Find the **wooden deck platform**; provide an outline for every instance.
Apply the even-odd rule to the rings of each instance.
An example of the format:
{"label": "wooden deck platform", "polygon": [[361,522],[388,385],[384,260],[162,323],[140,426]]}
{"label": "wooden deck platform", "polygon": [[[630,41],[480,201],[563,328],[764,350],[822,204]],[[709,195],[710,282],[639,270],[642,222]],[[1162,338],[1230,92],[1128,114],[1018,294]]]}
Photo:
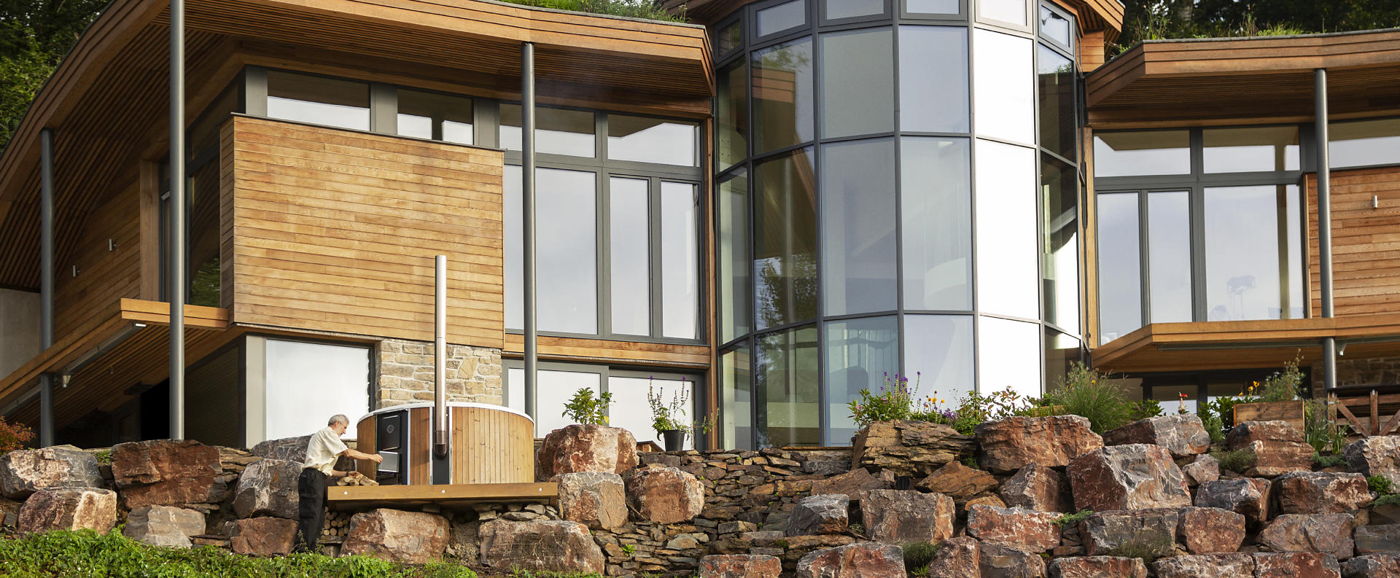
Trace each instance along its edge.
{"label": "wooden deck platform", "polygon": [[432,504],[447,508],[468,506],[479,503],[539,503],[556,501],[558,496],[558,487],[556,483],[541,483],[458,484],[442,485],[333,486],[327,489],[327,503],[330,508],[340,509],[372,507],[417,506]]}

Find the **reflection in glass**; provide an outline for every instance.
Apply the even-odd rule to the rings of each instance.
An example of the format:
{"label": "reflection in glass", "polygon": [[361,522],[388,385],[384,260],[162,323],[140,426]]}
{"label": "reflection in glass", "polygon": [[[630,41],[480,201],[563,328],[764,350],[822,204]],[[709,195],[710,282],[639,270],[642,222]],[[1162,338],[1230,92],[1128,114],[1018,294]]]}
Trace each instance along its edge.
{"label": "reflection in glass", "polygon": [[1035,121],[1033,44],[1030,40],[977,28],[974,32],[973,70],[975,106],[978,111],[996,111],[992,114],[978,115],[976,131],[980,135],[1029,144],[1035,143]]}
{"label": "reflection in glass", "polygon": [[1041,154],[1042,197],[1040,201],[1043,210],[1041,266],[1043,270],[1045,321],[1075,333],[1079,331],[1078,201],[1078,179],[1074,168],[1049,155]]}
{"label": "reflection in glass", "polygon": [[951,15],[960,13],[960,0],[905,0],[906,12],[913,14],[944,14]]}
{"label": "reflection in glass", "polygon": [[1142,322],[1139,240],[1139,206],[1137,193],[1097,194],[1097,237],[1099,292],[1099,308],[1101,343],[1107,343],[1140,327]]}
{"label": "reflection in glass", "polygon": [[650,335],[650,320],[651,312],[649,282],[649,218],[648,181],[643,179],[611,178],[609,186],[609,248],[611,311],[612,334]]}
{"label": "reflection in glass", "polygon": [[1074,362],[1086,362],[1080,341],[1076,338],[1047,327],[1045,331],[1045,374],[1046,384],[1051,387],[1056,387],[1063,384],[1064,379]]}
{"label": "reflection in glass", "polygon": [[963,27],[902,26],[899,31],[900,124],[902,130],[913,131],[967,133],[969,129],[967,29]]}
{"label": "reflection in glass", "polygon": [[823,147],[822,196],[822,237],[824,245],[822,272],[826,315],[830,316],[893,310],[897,307],[897,273],[895,167],[895,147],[892,138],[831,144]]}
{"label": "reflection in glass", "polygon": [[1040,342],[1041,326],[1037,324],[980,316],[978,329],[979,373],[979,391],[984,394],[1009,389],[1023,396],[1038,398],[1041,394],[1041,364],[1035,362],[1043,356]]}
{"label": "reflection in glass", "polygon": [[813,79],[812,71],[811,39],[802,39],[752,53],[753,108],[754,124],[758,129],[753,151],[758,154],[812,140],[814,133]]}
{"label": "reflection in glass", "polygon": [[1148,193],[1148,226],[1150,322],[1188,322],[1193,320],[1193,313],[1189,194],[1183,191],[1157,191]]}
{"label": "reflection in glass", "polygon": [[685,183],[661,182],[661,241],[660,254],[661,262],[662,336],[670,338],[694,339],[698,337],[699,264],[697,204],[694,185]]}
{"label": "reflection in glass", "polygon": [[[593,334],[597,331],[597,277],[595,173],[537,168],[537,233],[538,327],[540,331]],[[523,327],[523,247],[520,167],[507,166],[504,177],[506,221],[504,234],[506,263],[505,296],[508,327],[514,329]]]}
{"label": "reflection in glass", "polygon": [[267,74],[267,117],[363,131],[370,130],[369,87],[366,83],[269,70]]}
{"label": "reflection in glass", "polygon": [[1204,172],[1209,173],[1280,171],[1293,171],[1299,169],[1299,132],[1296,126],[1278,127],[1213,129],[1203,129],[1204,159]]}
{"label": "reflection in glass", "polygon": [[783,331],[759,338],[755,369],[756,387],[764,395],[763,420],[760,424],[760,446],[782,447],[800,445],[818,445],[822,443],[820,412],[818,332],[813,325],[801,328]]}
{"label": "reflection in glass", "polygon": [[975,389],[973,341],[973,317],[969,315],[905,315],[904,320],[904,362],[907,372],[917,383],[916,398],[922,400],[931,396],[944,401],[938,404],[945,409],[957,408],[959,399]]}
{"label": "reflection in glass", "polygon": [[463,97],[403,89],[397,89],[397,130],[399,135],[463,144],[473,144],[473,117],[472,100]]}
{"label": "reflection in glass", "polygon": [[959,138],[926,138],[909,137],[901,139],[901,192],[903,295],[905,310],[971,310],[972,234],[969,140]]}
{"label": "reflection in glass", "polygon": [[977,0],[979,18],[984,19],[989,19],[1024,27],[1028,25],[1026,0]]}
{"label": "reflection in glass", "polygon": [[749,246],[748,176],[741,170],[718,185],[718,247],[719,257],[717,265],[719,271],[720,343],[726,343],[749,332],[750,277]]}
{"label": "reflection in glass", "polygon": [[1053,40],[1068,48],[1073,48],[1074,26],[1072,21],[1046,6],[1042,5],[1039,9],[1040,19],[1040,34]]}
{"label": "reflection in glass", "polygon": [[1376,165],[1392,165],[1400,163],[1400,119],[1385,119],[1370,121],[1331,123],[1329,130],[1329,150],[1331,167],[1336,168]]}
{"label": "reflection in glass", "polygon": [[888,27],[866,30],[829,33],[821,36],[823,57],[821,61],[823,126],[824,136],[830,138],[892,131],[894,127],[894,81],[892,35]]}
{"label": "reflection in glass", "polygon": [[668,121],[657,119],[619,115],[608,115],[608,159],[615,160],[664,164],[680,166],[693,166],[697,164],[698,127],[694,124]]}
{"label": "reflection in glass", "polygon": [[815,318],[817,314],[817,272],[816,251],[817,241],[814,173],[809,148],[755,166],[754,246],[753,269],[755,284],[755,309],[758,329],[785,325]]}
{"label": "reflection in glass", "polygon": [[760,37],[804,25],[806,21],[806,5],[805,0],[794,0],[785,3],[760,10],[756,13],[756,33]]}
{"label": "reflection in glass", "polygon": [[740,62],[719,72],[717,76],[716,121],[718,165],[721,171],[744,159],[747,154],[749,127],[746,88],[747,90],[748,67],[746,62]]}
{"label": "reflection in glass", "polygon": [[[201,166],[192,170],[186,184],[188,197],[186,218],[188,235],[186,251],[187,304],[214,307],[223,307],[221,299],[222,280],[220,254],[221,236],[220,215],[221,211],[220,192],[220,163],[213,157]],[[210,147],[217,153],[218,143],[210,143]]]}
{"label": "reflection in glass", "polygon": [[725,55],[741,47],[743,42],[743,33],[742,20],[737,20],[717,30],[714,35],[714,41],[717,55]]}
{"label": "reflection in glass", "polygon": [[1077,130],[1075,96],[1076,92],[1073,61],[1042,45],[1038,45],[1039,119],[1041,146],[1069,160],[1076,160],[1076,148]]}
{"label": "reflection in glass", "polygon": [[535,419],[535,437],[542,437],[555,430],[574,423],[562,415],[564,406],[579,388],[586,388],[593,390],[595,396],[601,393],[601,376],[597,373],[542,370],[537,370],[535,404],[535,408],[527,409],[524,404],[524,370],[519,368],[509,368],[507,372],[507,405],[512,409],[530,414]]}
{"label": "reflection in glass", "polygon": [[[695,383],[688,379],[674,378],[669,379],[658,376],[642,377],[627,377],[612,375],[608,379],[608,391],[612,394],[613,404],[608,408],[609,426],[625,429],[633,433],[637,442],[651,441],[663,446],[661,437],[652,426],[653,420],[648,398],[649,392],[658,395],[668,404],[680,394],[691,401],[682,408],[683,414],[672,417],[682,423],[693,423],[704,417],[698,408]],[[684,441],[684,449],[694,449],[694,436],[689,434]]]}
{"label": "reflection in glass", "polygon": [[1111,132],[1096,132],[1094,142],[1094,169],[1096,177],[1140,176],[1155,175],[1189,174],[1191,170],[1189,131],[1181,130],[1167,131]]}
{"label": "reflection in glass", "polygon": [[[536,149],[538,153],[585,157],[595,157],[595,128],[594,112],[536,107]],[[506,150],[521,151],[521,112],[519,104],[500,104],[500,147]]]}
{"label": "reflection in glass", "polygon": [[721,422],[720,431],[720,439],[721,447],[727,449],[753,449],[752,407],[750,353],[747,342],[741,342],[732,349],[724,352],[719,357],[719,379]]}
{"label": "reflection in glass", "polygon": [[[333,414],[360,415],[369,410],[370,371],[370,351],[368,347],[272,339],[267,339],[265,354],[266,421],[264,435],[269,439],[297,436],[324,427],[326,413]],[[317,408],[314,413],[307,408]],[[236,408],[224,408],[229,412]]]}
{"label": "reflection in glass", "polygon": [[982,208],[976,212],[977,282],[978,308],[983,311],[1030,319],[1038,318],[1039,290],[1037,252],[1036,154],[1031,149],[978,139],[975,159],[976,206]]}
{"label": "reflection in glass", "polygon": [[1301,313],[1301,263],[1294,264],[1292,245],[1297,241],[1289,238],[1296,229],[1288,225],[1290,204],[1296,205],[1297,188],[1293,186],[1255,186],[1249,187],[1207,188],[1204,193],[1207,319],[1211,321],[1291,318],[1296,315],[1292,303],[1297,303],[1297,313]]}
{"label": "reflection in glass", "polygon": [[878,393],[888,374],[891,383],[899,372],[900,355],[897,317],[887,316],[827,323],[825,351],[826,358],[825,401],[829,421],[824,440],[825,445],[849,445],[857,427],[851,419],[848,403],[858,399],[862,388]]}
{"label": "reflection in glass", "polygon": [[865,16],[882,15],[885,9],[885,0],[823,0],[823,4],[826,20],[833,20]]}

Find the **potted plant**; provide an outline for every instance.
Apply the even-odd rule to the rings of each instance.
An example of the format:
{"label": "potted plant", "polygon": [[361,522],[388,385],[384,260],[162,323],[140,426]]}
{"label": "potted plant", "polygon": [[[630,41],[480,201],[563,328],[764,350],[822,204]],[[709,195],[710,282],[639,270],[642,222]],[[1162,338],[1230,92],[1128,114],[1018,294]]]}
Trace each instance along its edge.
{"label": "potted plant", "polygon": [[1303,385],[1303,375],[1298,366],[1301,358],[1296,358],[1286,364],[1282,371],[1274,373],[1262,381],[1253,381],[1238,398],[1238,402],[1230,406],[1230,426],[1249,421],[1279,420],[1288,422],[1301,432],[1305,430],[1305,411],[1304,402],[1297,397]]}
{"label": "potted plant", "polygon": [[[687,414],[686,408],[690,400],[688,388],[684,388],[673,394],[669,403],[665,401],[664,394],[653,385],[649,385],[648,392],[648,400],[653,416],[653,428],[663,440],[667,451],[680,451],[684,449],[685,438],[688,431],[695,428],[686,419]],[[708,424],[704,424],[700,427],[708,430]]]}

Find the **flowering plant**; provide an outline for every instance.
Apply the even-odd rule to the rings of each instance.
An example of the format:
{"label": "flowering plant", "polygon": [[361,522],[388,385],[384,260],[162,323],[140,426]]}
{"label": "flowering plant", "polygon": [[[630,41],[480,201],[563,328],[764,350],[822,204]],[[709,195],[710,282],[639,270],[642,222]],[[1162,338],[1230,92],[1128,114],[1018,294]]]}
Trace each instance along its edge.
{"label": "flowering plant", "polygon": [[23,448],[25,444],[33,439],[34,433],[29,427],[22,423],[7,423],[3,417],[0,417],[0,454]]}
{"label": "flowering plant", "polygon": [[665,403],[663,394],[650,384],[650,377],[647,398],[653,414],[653,429],[659,433],[664,431],[689,429],[685,422],[686,412],[685,408],[689,401],[689,393],[688,388],[683,388],[674,394],[669,404]]}
{"label": "flowering plant", "polygon": [[852,420],[862,429],[877,421],[884,421],[910,419],[913,405],[913,390],[909,385],[909,379],[896,373],[892,376],[886,372],[879,393],[872,393],[868,388],[860,390],[858,399],[848,402]]}

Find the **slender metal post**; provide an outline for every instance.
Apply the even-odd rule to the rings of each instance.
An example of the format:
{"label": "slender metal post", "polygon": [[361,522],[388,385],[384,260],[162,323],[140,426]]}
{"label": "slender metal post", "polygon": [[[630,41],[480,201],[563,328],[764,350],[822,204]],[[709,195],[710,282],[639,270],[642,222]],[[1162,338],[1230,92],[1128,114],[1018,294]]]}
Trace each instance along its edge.
{"label": "slender metal post", "polygon": [[[1319,255],[1322,315],[1325,319],[1334,316],[1332,236],[1330,202],[1330,177],[1328,84],[1326,68],[1315,69],[1315,121],[1319,238]],[[1336,388],[1336,345],[1334,337],[1326,337],[1323,344],[1324,390],[1329,393]]]}
{"label": "slender metal post", "polygon": [[186,216],[184,74],[185,57],[184,48],[184,0],[170,0],[169,143],[169,173],[171,193],[170,211],[171,221],[169,279],[170,325],[169,334],[169,436],[173,439],[184,439],[185,371],[185,331],[184,316],[186,264]]}
{"label": "slender metal post", "polygon": [[524,249],[523,254],[524,316],[524,340],[525,374],[524,403],[526,410],[532,417],[536,417],[535,404],[537,365],[536,239],[535,118],[534,45],[527,42],[522,45],[522,196]]}
{"label": "slender metal post", "polygon": [[[46,128],[41,131],[41,273],[40,350],[47,350],[53,343],[54,291],[54,213],[53,154],[53,138],[52,129]],[[39,388],[40,405],[39,430],[39,445],[44,448],[55,444],[52,377],[46,373],[40,375]]]}
{"label": "slender metal post", "polygon": [[439,457],[447,455],[448,433],[446,399],[445,370],[447,353],[446,338],[447,316],[447,260],[445,255],[437,255],[435,259],[435,336],[434,375],[435,379],[434,412],[434,444],[435,454]]}

